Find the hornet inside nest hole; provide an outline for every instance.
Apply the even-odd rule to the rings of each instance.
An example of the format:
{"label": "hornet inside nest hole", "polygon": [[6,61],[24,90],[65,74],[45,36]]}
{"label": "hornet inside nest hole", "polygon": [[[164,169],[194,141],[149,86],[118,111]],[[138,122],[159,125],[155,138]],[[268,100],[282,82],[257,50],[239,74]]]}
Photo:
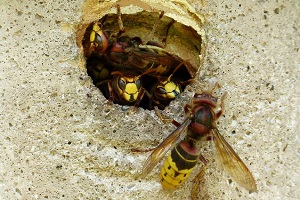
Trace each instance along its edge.
{"label": "hornet inside nest hole", "polygon": [[200,65],[200,56],[202,40],[200,35],[193,29],[178,22],[164,15],[164,12],[147,12],[145,11],[134,14],[122,14],[118,5],[116,14],[108,14],[97,20],[87,24],[83,25],[77,35],[78,46],[83,48],[84,56],[86,59],[86,67],[88,75],[92,78],[94,85],[99,88],[102,93],[108,100],[121,105],[127,105],[151,110],[156,106],[160,109],[164,109],[173,100],[180,97],[180,95],[193,78]]}

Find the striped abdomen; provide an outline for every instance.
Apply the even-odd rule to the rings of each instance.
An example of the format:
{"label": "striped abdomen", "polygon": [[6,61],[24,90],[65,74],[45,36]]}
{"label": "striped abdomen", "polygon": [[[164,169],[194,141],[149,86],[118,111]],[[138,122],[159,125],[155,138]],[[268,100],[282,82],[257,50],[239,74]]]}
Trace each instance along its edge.
{"label": "striped abdomen", "polygon": [[198,150],[194,147],[193,143],[189,143],[186,141],[181,141],[171,152],[165,161],[162,168],[160,175],[161,185],[162,183],[163,188],[170,189],[174,188],[179,185],[181,184],[187,179],[194,168],[197,162],[198,157],[199,155]]}

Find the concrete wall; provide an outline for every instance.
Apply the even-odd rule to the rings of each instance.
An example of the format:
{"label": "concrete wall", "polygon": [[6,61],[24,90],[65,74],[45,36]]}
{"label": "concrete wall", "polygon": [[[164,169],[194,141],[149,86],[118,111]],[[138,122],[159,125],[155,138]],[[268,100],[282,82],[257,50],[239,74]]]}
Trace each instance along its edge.
{"label": "concrete wall", "polygon": [[[1,0],[0,5],[1,14],[0,35],[0,156],[0,199],[186,199],[190,197],[192,177],[182,186],[173,192],[161,189],[158,176],[159,166],[144,179],[135,179],[149,153],[131,153],[130,148],[140,148],[144,149],[156,147],[175,127],[163,124],[153,111],[122,112],[118,105],[110,105],[86,75],[76,42],[76,26],[82,22],[82,11],[83,1],[9,1]],[[211,83],[218,81],[228,93],[225,105],[225,114],[218,122],[219,130],[249,167],[257,181],[258,192],[250,194],[230,179],[219,167],[215,160],[213,148],[210,143],[204,144],[202,150],[210,165],[205,176],[205,182],[198,195],[200,199],[300,199],[299,128],[299,74],[299,46],[300,42],[299,29],[299,16],[300,4],[298,0],[276,1],[221,1],[214,0],[202,3],[198,0],[190,3],[199,13],[205,14],[207,42],[205,62],[197,78],[200,82]],[[162,114],[182,122],[184,113],[182,107],[196,91],[191,86],[183,93],[182,98],[172,103]],[[182,1],[162,2],[170,11],[177,6],[183,6]]]}

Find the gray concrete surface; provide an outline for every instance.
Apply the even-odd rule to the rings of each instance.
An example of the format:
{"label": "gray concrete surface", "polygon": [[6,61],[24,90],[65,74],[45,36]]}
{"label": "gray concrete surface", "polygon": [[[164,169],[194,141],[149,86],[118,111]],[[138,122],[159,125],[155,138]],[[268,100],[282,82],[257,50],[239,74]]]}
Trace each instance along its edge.
{"label": "gray concrete surface", "polygon": [[[94,86],[82,67],[76,40],[75,28],[82,20],[82,1],[9,1],[1,0],[0,5],[1,14],[0,35],[0,88],[1,94],[0,133],[0,199],[128,199],[189,199],[193,177],[175,191],[166,191],[161,188],[158,177],[159,167],[155,168],[145,179],[135,179],[149,153],[132,154],[130,148],[150,148],[159,144],[174,128],[161,122],[154,112],[139,110],[135,113],[121,111],[119,106],[107,104],[106,100]],[[221,91],[228,91],[225,107],[225,114],[218,122],[220,131],[249,167],[257,181],[258,192],[251,194],[233,182],[229,181],[230,177],[222,172],[214,160],[212,144],[204,144],[203,153],[210,162],[210,166],[205,177],[205,181],[199,193],[199,199],[300,199],[300,185],[299,98],[300,93],[299,68],[299,20],[300,4],[298,0],[275,1],[221,1],[213,0],[205,3],[195,2],[190,3],[199,13],[206,14],[207,53],[204,65],[197,79],[202,82],[211,83],[217,81],[223,86]],[[181,122],[184,114],[182,108],[196,90],[191,87],[177,100],[162,113]]]}

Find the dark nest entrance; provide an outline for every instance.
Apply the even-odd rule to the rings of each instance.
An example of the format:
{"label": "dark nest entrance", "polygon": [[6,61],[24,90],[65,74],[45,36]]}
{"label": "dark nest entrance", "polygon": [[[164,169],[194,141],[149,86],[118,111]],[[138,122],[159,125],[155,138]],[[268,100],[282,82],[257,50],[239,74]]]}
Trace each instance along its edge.
{"label": "dark nest entrance", "polygon": [[86,60],[87,73],[92,79],[95,86],[99,88],[105,97],[115,103],[122,105],[136,106],[151,110],[156,106],[163,110],[172,100],[176,99],[189,83],[194,76],[197,69],[200,64],[201,36],[197,34],[195,30],[159,13],[152,13],[144,11],[133,15],[122,15],[121,21],[118,14],[112,14],[106,15],[97,21],[86,25],[86,29],[81,43],[84,49]]}

